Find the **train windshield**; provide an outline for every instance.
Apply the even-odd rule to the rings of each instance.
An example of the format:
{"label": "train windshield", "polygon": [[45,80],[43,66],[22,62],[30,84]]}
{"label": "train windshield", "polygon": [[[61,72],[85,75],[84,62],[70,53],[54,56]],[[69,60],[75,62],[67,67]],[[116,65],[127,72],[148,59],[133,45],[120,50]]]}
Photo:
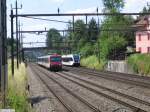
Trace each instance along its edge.
{"label": "train windshield", "polygon": [[74,55],[74,59],[77,60],[79,60],[79,58],[80,60],[79,55]]}
{"label": "train windshield", "polygon": [[61,57],[51,57],[51,61],[54,62],[61,62]]}

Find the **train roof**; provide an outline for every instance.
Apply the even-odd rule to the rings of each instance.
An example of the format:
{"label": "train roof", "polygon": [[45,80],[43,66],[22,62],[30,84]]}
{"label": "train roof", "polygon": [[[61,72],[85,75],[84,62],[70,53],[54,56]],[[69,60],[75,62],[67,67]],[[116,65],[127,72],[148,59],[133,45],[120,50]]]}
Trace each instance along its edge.
{"label": "train roof", "polygon": [[81,56],[78,54],[69,54],[67,55],[62,55],[62,57],[70,57],[77,56]]}
{"label": "train roof", "polygon": [[52,55],[48,55],[37,57],[40,58],[48,58],[52,56],[62,56],[58,54],[50,54]]}

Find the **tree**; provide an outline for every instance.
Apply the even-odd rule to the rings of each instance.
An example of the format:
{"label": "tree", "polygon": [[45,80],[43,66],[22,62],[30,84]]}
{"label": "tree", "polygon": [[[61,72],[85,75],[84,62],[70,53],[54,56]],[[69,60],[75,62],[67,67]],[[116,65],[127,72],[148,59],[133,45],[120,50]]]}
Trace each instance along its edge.
{"label": "tree", "polygon": [[[100,29],[106,29],[111,30],[109,31],[101,31],[99,35],[100,35],[100,40],[99,38],[100,46],[100,55],[101,59],[106,60],[110,57],[117,53],[123,52],[125,53],[127,44],[128,45],[133,45],[134,39],[134,32],[128,30],[120,31],[118,30],[129,29],[132,24],[133,24],[134,20],[131,16],[128,16],[119,15],[115,16],[109,16],[105,17],[105,19],[102,24]],[[113,13],[120,13],[121,10],[124,6],[124,0],[103,0],[104,7],[110,12]],[[114,31],[110,31],[112,30],[114,30]]]}
{"label": "tree", "polygon": [[88,40],[93,41],[93,40],[96,41],[98,37],[98,27],[95,19],[93,18],[89,21],[88,34]]}
{"label": "tree", "polygon": [[110,12],[120,12],[120,11],[124,6],[124,0],[103,0],[103,2],[105,9],[109,11]]}
{"label": "tree", "polygon": [[[78,51],[79,51],[81,46],[84,46],[86,40],[87,42],[88,40],[88,38],[86,26],[83,20],[78,20],[76,21],[74,26],[75,30],[73,34],[75,34],[73,36],[74,46],[73,47]],[[79,45],[80,42],[80,47]]]}
{"label": "tree", "polygon": [[150,12],[150,7],[146,7],[146,5],[141,12],[143,13],[147,13]]}
{"label": "tree", "polygon": [[59,47],[62,41],[62,38],[60,34],[56,29],[53,28],[49,30],[47,34],[47,40],[46,38],[47,47],[51,47],[49,48],[55,47]]}

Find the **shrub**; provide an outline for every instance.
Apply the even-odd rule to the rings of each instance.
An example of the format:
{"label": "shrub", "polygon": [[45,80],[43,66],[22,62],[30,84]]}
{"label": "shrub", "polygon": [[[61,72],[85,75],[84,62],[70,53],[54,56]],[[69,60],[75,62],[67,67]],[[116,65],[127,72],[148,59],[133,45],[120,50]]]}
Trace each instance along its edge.
{"label": "shrub", "polygon": [[101,61],[99,62],[97,57],[94,55],[92,56],[90,56],[86,58],[81,59],[81,66],[85,66],[85,67],[99,70],[103,70],[104,68],[105,62]]}
{"label": "shrub", "polygon": [[20,68],[17,70],[15,66],[15,72],[14,77],[12,77],[11,72],[10,64],[7,65],[9,65],[8,68],[8,87],[7,102],[7,106],[8,108],[12,108],[15,109],[15,112],[29,112],[29,107],[27,99],[27,95],[25,87],[26,87],[27,80],[25,66],[22,62],[22,64],[20,64]]}
{"label": "shrub", "polygon": [[143,75],[150,75],[150,55],[148,54],[135,54],[133,55],[132,55],[129,57],[127,59],[128,64],[132,67],[135,72]]}

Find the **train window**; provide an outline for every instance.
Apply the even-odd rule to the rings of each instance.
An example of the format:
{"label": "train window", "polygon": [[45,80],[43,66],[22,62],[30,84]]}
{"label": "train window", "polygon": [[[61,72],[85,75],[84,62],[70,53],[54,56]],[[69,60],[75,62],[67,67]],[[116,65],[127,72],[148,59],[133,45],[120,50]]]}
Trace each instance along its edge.
{"label": "train window", "polygon": [[63,60],[62,58],[63,62],[68,62],[67,58],[63,58]]}
{"label": "train window", "polygon": [[75,61],[76,60],[79,60],[79,56],[74,56]]}
{"label": "train window", "polygon": [[71,58],[67,59],[70,61],[73,61],[73,59]]}
{"label": "train window", "polygon": [[52,57],[51,60],[53,62],[60,62],[61,60],[61,58],[59,57]]}
{"label": "train window", "polygon": [[63,58],[62,60],[65,62],[73,61],[73,59],[71,58]]}

